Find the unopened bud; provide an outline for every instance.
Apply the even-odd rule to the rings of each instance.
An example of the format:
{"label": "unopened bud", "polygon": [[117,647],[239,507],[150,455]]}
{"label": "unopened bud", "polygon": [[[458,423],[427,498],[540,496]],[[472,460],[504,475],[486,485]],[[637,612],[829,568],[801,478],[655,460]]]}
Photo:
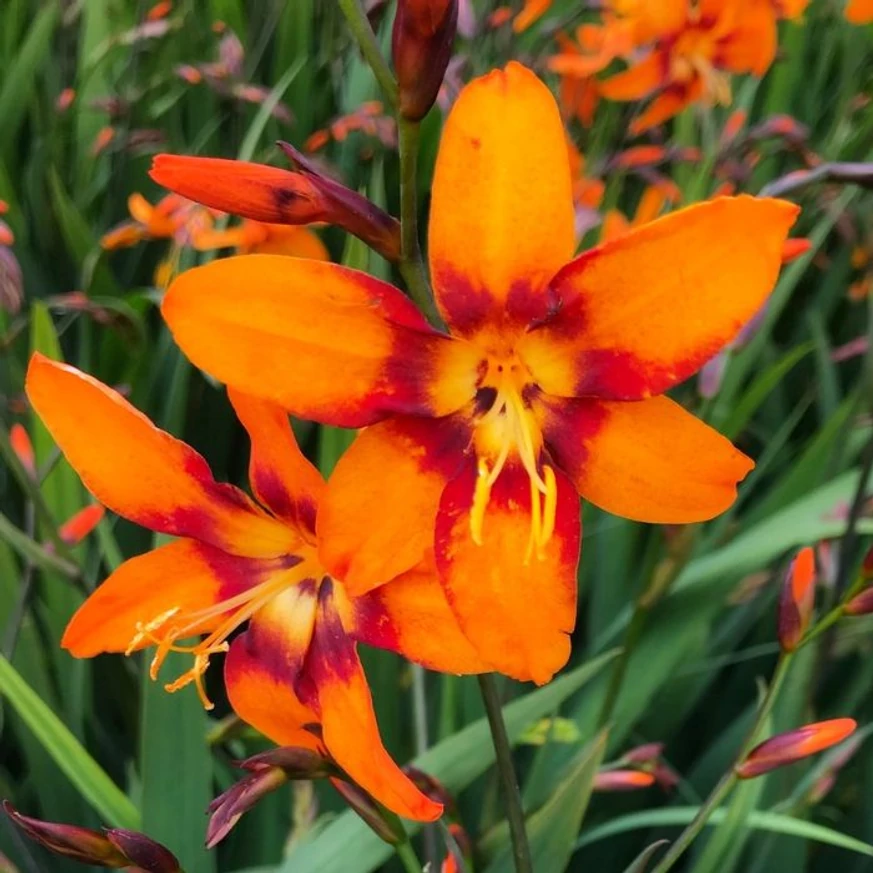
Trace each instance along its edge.
{"label": "unopened bud", "polygon": [[651,773],[638,770],[617,769],[598,772],[595,777],[592,790],[600,792],[618,792],[631,791],[649,787],[655,783],[655,776]]}
{"label": "unopened bud", "polygon": [[795,762],[822,751],[841,742],[853,733],[858,725],[852,718],[840,718],[811,724],[773,737],[756,746],[736,769],[737,776],[741,778],[753,778],[775,769]]}
{"label": "unopened bud", "polygon": [[337,770],[330,760],[310,749],[291,747],[278,747],[259,754],[237,763],[241,768],[251,772],[212,801],[208,809],[210,816],[207,832],[206,846],[211,849],[229,833],[243,815],[265,796],[291,780],[300,779],[312,780],[334,774]]}
{"label": "unopened bud", "polygon": [[3,801],[3,808],[11,820],[24,834],[50,851],[80,863],[113,868],[135,867],[147,873],[180,873],[179,861],[163,846],[142,834],[122,829],[111,829],[103,832],[77,826],[47,822],[20,814],[8,801]]}
{"label": "unopened bud", "polygon": [[786,652],[794,651],[808,628],[813,609],[815,596],[815,556],[812,547],[805,547],[800,551],[792,562],[785,576],[780,597],[778,621],[778,637],[781,648]]}
{"label": "unopened bud", "polygon": [[844,607],[844,612],[846,615],[855,616],[867,615],[873,612],[873,587],[870,587],[860,593],[850,600]]}
{"label": "unopened bud", "polygon": [[865,579],[873,579],[873,546],[866,553],[862,563],[862,574]]}
{"label": "unopened bud", "polygon": [[9,442],[16,456],[23,467],[31,477],[36,477],[36,465],[34,448],[26,429],[20,424],[16,423],[11,428],[9,434]]}
{"label": "unopened bud", "polygon": [[783,244],[782,255],[781,259],[783,264],[787,264],[795,260],[810,250],[812,246],[812,241],[808,238],[802,237],[788,238]]}
{"label": "unopened bud", "polygon": [[58,532],[62,541],[70,546],[74,546],[81,542],[87,535],[91,533],[103,517],[105,512],[104,507],[99,504],[91,504],[76,513],[60,527]]}
{"label": "unopened bud", "polygon": [[405,773],[419,790],[431,799],[443,805],[445,811],[449,814],[454,814],[456,807],[454,799],[443,784],[431,775],[414,767],[408,766],[403,768]]}
{"label": "unopened bud", "polygon": [[358,786],[338,778],[332,778],[331,783],[356,814],[385,842],[392,845],[397,845],[405,840],[407,836],[401,821],[395,814],[378,804],[371,796]]}
{"label": "unopened bud", "polygon": [[448,65],[457,28],[458,12],[458,0],[399,0],[392,33],[392,57],[399,88],[399,110],[402,117],[411,121],[420,121],[434,104]]}
{"label": "unopened bud", "polygon": [[358,237],[389,260],[397,261],[400,251],[400,231],[398,222],[366,198],[322,174],[290,145],[280,142],[280,146],[298,167],[293,171],[255,163],[215,158],[205,158],[160,154],[155,157],[150,175],[159,184],[187,198],[217,210],[264,223],[298,225],[320,222],[336,225]]}
{"label": "unopened bud", "polygon": [[642,765],[655,763],[660,757],[663,752],[664,743],[654,742],[638,746],[630,750],[622,756],[622,762]]}

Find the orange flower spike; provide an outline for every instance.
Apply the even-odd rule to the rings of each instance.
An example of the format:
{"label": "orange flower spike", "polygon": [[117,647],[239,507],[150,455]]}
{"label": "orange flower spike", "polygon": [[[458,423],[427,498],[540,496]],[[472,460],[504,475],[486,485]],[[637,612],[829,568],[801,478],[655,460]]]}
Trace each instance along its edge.
{"label": "orange flower spike", "polygon": [[786,652],[794,651],[804,635],[809,625],[814,605],[816,573],[814,549],[806,547],[799,552],[790,565],[783,584],[780,599],[778,626],[778,636],[781,648]]}
{"label": "orange flower spike", "polygon": [[[249,478],[254,500],[232,486],[216,482],[205,460],[191,448],[159,429],[114,391],[80,371],[35,354],[29,366],[25,387],[31,404],[90,491],[108,507],[132,521],[179,538],[122,564],[88,599],[70,621],[61,644],[77,657],[155,647],[150,676],[156,678],[169,651],[192,655],[193,667],[165,687],[172,692],[193,683],[206,707],[210,708],[203,677],[213,655],[226,651],[225,681],[230,702],[239,716],[280,745],[303,746],[328,757],[366,791],[397,814],[425,821],[438,817],[442,807],[424,796],[391,760],[381,743],[366,680],[355,647],[359,641],[400,652],[426,666],[462,674],[488,670],[461,632],[434,573],[432,559],[360,598],[350,597],[333,567],[320,558],[323,544],[315,526],[325,494],[325,481],[298,449],[286,414],[275,405],[231,390],[230,398],[252,441]],[[246,632],[227,639],[244,624]],[[199,643],[180,642],[201,635]]]}
{"label": "orange flower spike", "polygon": [[[379,594],[381,584],[433,556],[449,606],[483,662],[518,679],[546,682],[566,661],[575,618],[580,531],[578,494],[615,514],[655,523],[686,523],[711,518],[728,508],[752,463],[727,440],[661,394],[691,375],[733,338],[764,302],[778,276],[783,242],[799,210],[785,201],[745,197],[704,202],[659,219],[576,258],[571,176],[564,129],[554,97],[532,72],[514,62],[467,85],[446,119],[433,184],[428,248],[436,301],[450,333],[432,330],[400,291],[371,277],[333,264],[274,258],[231,258],[188,271],[176,279],[163,302],[163,314],[176,340],[191,360],[218,379],[281,404],[297,416],[363,430],[335,469],[318,518],[321,557],[342,578],[350,595]],[[688,285],[697,289],[689,305],[678,311],[673,302]],[[681,263],[681,269],[664,271],[664,263]]]}
{"label": "orange flower spike", "polygon": [[839,718],[812,724],[772,737],[755,747],[735,770],[738,777],[742,779],[752,778],[803,759],[840,743],[852,734],[857,728],[857,724],[852,718]]}
{"label": "orange flower spike", "polygon": [[458,0],[399,0],[392,32],[392,58],[398,84],[399,110],[401,117],[417,122],[424,117],[433,105],[447,69],[457,28]]}
{"label": "orange flower spike", "polygon": [[19,461],[31,478],[36,478],[36,465],[34,448],[26,429],[21,424],[17,423],[11,427],[9,434],[9,441],[14,452]]}
{"label": "orange flower spike", "polygon": [[873,0],[849,0],[846,5],[844,14],[847,21],[853,24],[866,24],[873,21]]}
{"label": "orange flower spike", "polygon": [[281,147],[301,169],[290,171],[265,165],[224,159],[189,157],[163,154],[155,157],[150,175],[158,183],[197,202],[228,213],[266,223],[296,225],[323,222],[338,225],[361,239],[389,260],[398,260],[400,248],[399,223],[365,197],[320,174],[312,163],[284,142]]}

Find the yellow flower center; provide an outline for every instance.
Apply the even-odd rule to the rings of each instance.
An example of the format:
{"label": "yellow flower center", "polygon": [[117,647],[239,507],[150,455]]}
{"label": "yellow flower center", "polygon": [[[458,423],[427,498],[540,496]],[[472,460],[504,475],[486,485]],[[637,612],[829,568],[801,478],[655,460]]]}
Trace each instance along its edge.
{"label": "yellow flower center", "polygon": [[493,487],[510,457],[517,458],[529,476],[531,504],[531,526],[525,563],[535,554],[541,561],[545,556],[545,548],[554,531],[557,503],[557,489],[555,475],[551,467],[539,464],[543,436],[526,397],[526,388],[533,387],[533,381],[526,366],[511,353],[488,361],[487,373],[479,390],[479,397],[491,405],[478,420],[474,437],[478,461],[477,477],[470,517],[471,538],[478,545],[482,545],[484,520]]}
{"label": "yellow flower center", "polygon": [[731,101],[731,91],[729,74],[716,68],[714,64],[715,45],[713,34],[704,29],[691,27],[680,35],[673,49],[671,60],[671,78],[677,82],[688,83],[698,77],[703,86],[704,98],[711,103],[729,105]]}
{"label": "yellow flower center", "polygon": [[[310,575],[312,568],[304,561],[290,569],[278,571],[263,582],[234,596],[201,609],[186,609],[180,606],[171,607],[147,621],[136,623],[136,631],[124,654],[129,655],[145,643],[155,644],[156,648],[149,670],[150,677],[154,682],[169,652],[177,652],[193,655],[193,666],[173,681],[165,685],[165,690],[172,693],[194,682],[203,707],[210,711],[214,706],[206,694],[203,678],[213,655],[226,652],[229,647],[227,637],[283,591]],[[196,644],[181,644],[177,642],[203,633],[209,629],[209,633]]]}

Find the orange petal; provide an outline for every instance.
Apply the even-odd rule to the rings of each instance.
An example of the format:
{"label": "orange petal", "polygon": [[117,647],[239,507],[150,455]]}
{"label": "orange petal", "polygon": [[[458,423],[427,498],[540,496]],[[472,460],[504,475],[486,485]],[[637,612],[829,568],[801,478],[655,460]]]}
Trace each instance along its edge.
{"label": "orange petal", "polygon": [[433,821],[441,815],[443,807],[423,795],[397,766],[384,748],[380,737],[367,681],[353,641],[347,634],[341,623],[334,598],[342,595],[330,580],[324,580],[319,593],[316,626],[307,660],[304,680],[320,711],[323,742],[332,758],[354,781],[390,810],[407,818],[423,821]]}
{"label": "orange petal", "polygon": [[325,485],[321,474],[301,453],[287,415],[282,408],[270,402],[257,399],[233,389],[228,389],[228,396],[239,419],[248,432],[251,443],[249,474],[252,489],[259,501],[277,516],[299,530],[309,533],[314,532],[316,515]]}
{"label": "orange petal", "polygon": [[529,27],[544,14],[552,6],[552,0],[525,0],[524,7],[515,18],[513,22],[513,30],[518,33],[523,31]]}
{"label": "orange petal", "polygon": [[[137,624],[145,625],[175,608],[182,614],[207,608],[262,582],[274,569],[270,562],[237,557],[193,540],[181,539],[125,561],[88,598],[75,614],[66,628],[61,645],[77,657],[91,657],[102,652],[125,652],[137,633]],[[138,649],[150,644],[144,639]]]}
{"label": "orange petal", "polygon": [[469,431],[455,418],[441,420],[406,418],[393,419],[364,429],[339,461],[331,477],[318,515],[319,555],[325,566],[343,582],[351,595],[359,596],[417,565],[433,546],[433,531],[441,495],[447,482],[457,474],[470,440]]}
{"label": "orange petal", "polygon": [[542,425],[546,444],[557,465],[570,476],[583,498],[616,515],[652,523],[687,523],[707,520],[723,512],[735,501],[737,484],[755,464],[725,438],[665,396],[637,402],[612,402],[593,399],[567,400],[551,398],[541,400]]}
{"label": "orange petal", "polygon": [[772,63],[776,54],[778,39],[776,12],[772,0],[745,0],[742,13],[727,39],[723,42],[718,51],[718,66],[739,73],[750,72],[757,76],[763,76]]}
{"label": "orange petal", "polygon": [[481,673],[493,670],[493,666],[484,662],[462,631],[438,578],[431,551],[429,559],[380,588],[352,601],[353,623],[350,632],[359,642],[396,652],[432,670],[455,674]]}
{"label": "orange petal", "polygon": [[90,492],[108,508],[141,525],[160,532],[197,539],[238,554],[253,557],[277,556],[288,552],[298,540],[293,531],[261,512],[244,493],[232,486],[215,482],[206,461],[194,449],[159,429],[117,393],[85,373],[35,353],[31,359],[26,380],[26,392],[34,408]]}
{"label": "orange petal", "polygon": [[737,335],[765,301],[776,280],[780,266],[783,244],[799,208],[784,201],[743,196],[703,202],[660,218],[583,254],[557,275],[552,285],[561,304],[556,318],[527,334],[519,349],[539,386],[549,394],[563,396],[597,396],[612,399],[635,400],[659,393],[690,376]]}
{"label": "orange petal", "polygon": [[302,701],[296,686],[313,637],[317,600],[317,589],[313,580],[306,580],[285,590],[253,617],[247,630],[233,641],[225,661],[224,675],[229,700],[234,710],[241,718],[280,746],[301,746],[307,748],[322,748],[317,738],[318,713]]}
{"label": "orange petal", "polygon": [[580,516],[577,496],[571,482],[557,469],[557,512],[554,533],[544,549],[542,557],[527,555],[531,513],[530,482],[522,466],[508,462],[492,487],[484,521],[482,546],[473,541],[470,531],[470,517],[477,471],[473,463],[445,489],[435,530],[437,563],[450,604],[464,632],[483,659],[500,671],[516,679],[544,684],[566,663],[570,650],[570,634],[575,625],[577,585],[576,576],[580,544]]}
{"label": "orange petal", "polygon": [[662,53],[658,52],[651,53],[626,70],[610,77],[600,83],[600,94],[607,99],[618,101],[630,101],[643,98],[664,84],[668,73],[668,61]]}
{"label": "orange petal", "polygon": [[277,402],[295,415],[341,426],[359,427],[396,412],[443,414],[461,406],[474,392],[475,369],[471,369],[466,384],[460,385],[460,394],[432,394],[431,378],[442,370],[444,359],[461,345],[432,330],[412,303],[397,289],[363,273],[325,262],[271,255],[250,255],[224,259],[184,272],[173,281],[161,310],[183,352],[197,365],[220,380],[247,393]]}
{"label": "orange petal", "polygon": [[435,292],[441,312],[456,333],[470,334],[505,307],[528,320],[548,307],[544,287],[553,274],[572,257],[575,245],[571,182],[565,135],[557,105],[548,88],[530,71],[514,62],[470,83],[460,94],[444,127],[434,178],[429,236],[429,254]]}

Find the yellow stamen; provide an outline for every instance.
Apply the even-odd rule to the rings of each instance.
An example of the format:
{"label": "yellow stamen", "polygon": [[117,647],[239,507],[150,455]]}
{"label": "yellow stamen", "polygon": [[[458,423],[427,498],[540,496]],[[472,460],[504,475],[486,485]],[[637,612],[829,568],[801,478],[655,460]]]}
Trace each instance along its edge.
{"label": "yellow stamen", "polygon": [[[483,437],[484,448],[480,446],[476,481],[470,515],[470,534],[474,543],[482,546],[484,520],[492,489],[509,459],[510,452],[514,450],[530,479],[531,497],[531,527],[525,564],[534,552],[541,561],[545,555],[544,550],[554,531],[557,497],[554,471],[547,467],[540,472],[539,458],[541,442],[531,411],[526,405],[512,367],[507,371],[500,367],[496,397],[490,409],[479,419],[478,428]],[[485,459],[490,456],[494,459],[491,463]]]}
{"label": "yellow stamen", "polygon": [[[203,679],[212,655],[228,651],[227,637],[286,588],[303,578],[305,572],[299,564],[293,574],[283,572],[252,588],[233,597],[202,609],[185,612],[177,605],[146,622],[137,623],[136,631],[126,651],[128,656],[144,642],[152,643],[157,647],[149,668],[150,678],[155,681],[169,652],[189,654],[194,657],[194,666],[164,687],[171,694],[193,682],[204,708],[210,710],[213,706],[206,693]],[[178,644],[177,640],[194,636],[202,631],[203,627],[221,616],[226,616],[204,639],[192,645]],[[179,622],[171,621],[178,616]]]}

